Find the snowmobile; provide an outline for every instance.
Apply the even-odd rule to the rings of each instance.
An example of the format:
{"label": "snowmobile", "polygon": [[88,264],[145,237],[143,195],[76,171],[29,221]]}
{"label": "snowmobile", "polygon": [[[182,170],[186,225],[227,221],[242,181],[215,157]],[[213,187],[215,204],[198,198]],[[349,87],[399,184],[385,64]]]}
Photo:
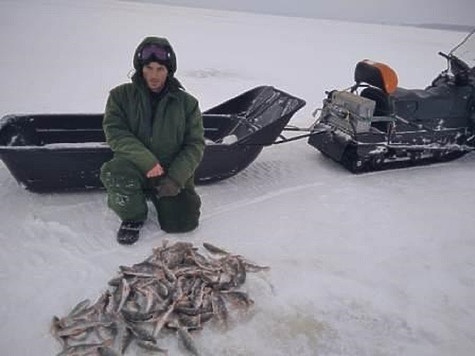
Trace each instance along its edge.
{"label": "snowmobile", "polygon": [[365,59],[357,63],[354,73],[355,84],[345,90],[334,90],[327,92],[321,109],[317,109],[313,114],[316,119],[307,142],[324,154],[354,173],[410,166],[456,159],[475,149],[475,28],[455,47],[448,53],[438,52],[442,57],[446,58],[448,65],[425,89],[405,89],[398,86],[398,78],[396,73],[389,65]]}

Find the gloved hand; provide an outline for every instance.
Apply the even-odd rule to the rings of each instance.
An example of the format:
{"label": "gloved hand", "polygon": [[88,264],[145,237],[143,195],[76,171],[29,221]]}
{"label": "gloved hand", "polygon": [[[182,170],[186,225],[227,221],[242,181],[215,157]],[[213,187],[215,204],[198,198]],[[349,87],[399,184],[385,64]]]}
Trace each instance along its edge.
{"label": "gloved hand", "polygon": [[175,183],[172,179],[168,177],[164,177],[160,182],[158,186],[156,187],[157,195],[159,198],[164,197],[170,197],[175,196],[179,194],[181,189],[180,188],[177,183]]}

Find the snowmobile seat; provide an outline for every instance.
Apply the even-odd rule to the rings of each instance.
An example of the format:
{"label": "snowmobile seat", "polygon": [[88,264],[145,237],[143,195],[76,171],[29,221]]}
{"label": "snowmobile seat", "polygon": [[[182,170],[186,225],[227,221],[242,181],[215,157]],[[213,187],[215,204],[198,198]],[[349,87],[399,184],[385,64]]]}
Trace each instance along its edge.
{"label": "snowmobile seat", "polygon": [[371,126],[377,129],[382,132],[387,132],[389,127],[390,122],[386,120],[380,121],[381,117],[386,117],[392,115],[392,108],[390,99],[388,94],[387,94],[380,89],[375,87],[367,87],[361,91],[360,96],[372,100],[376,103],[373,115],[374,115],[374,119],[372,121]]}
{"label": "snowmobile seat", "polygon": [[412,121],[417,121],[432,120],[438,117],[443,118],[447,121],[449,118],[452,123],[456,123],[460,118],[461,122],[457,125],[466,125],[465,121],[467,116],[466,108],[470,106],[471,91],[471,87],[462,87],[451,85],[445,85],[443,86],[429,87],[423,90],[419,89],[410,89],[398,88],[392,96],[393,99],[395,112],[400,116]]}
{"label": "snowmobile seat", "polygon": [[389,97],[387,94],[380,89],[375,87],[367,87],[361,91],[360,96],[372,100],[376,102],[375,109],[373,115],[376,116],[389,116],[391,113],[391,109]]}
{"label": "snowmobile seat", "polygon": [[358,85],[362,83],[366,83],[372,86],[379,88],[387,94],[391,94],[395,91],[397,87],[398,81],[397,75],[394,70],[387,65],[383,63],[376,62],[366,59],[365,60],[358,62],[355,69],[354,76],[355,81]]}

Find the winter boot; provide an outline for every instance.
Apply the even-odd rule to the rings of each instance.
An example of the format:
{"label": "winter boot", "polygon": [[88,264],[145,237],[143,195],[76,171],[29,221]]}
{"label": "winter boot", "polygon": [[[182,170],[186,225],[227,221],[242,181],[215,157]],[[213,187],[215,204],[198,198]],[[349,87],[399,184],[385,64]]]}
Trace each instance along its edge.
{"label": "winter boot", "polygon": [[136,242],[139,238],[140,230],[144,223],[143,221],[123,221],[117,233],[117,241],[121,244],[132,244]]}

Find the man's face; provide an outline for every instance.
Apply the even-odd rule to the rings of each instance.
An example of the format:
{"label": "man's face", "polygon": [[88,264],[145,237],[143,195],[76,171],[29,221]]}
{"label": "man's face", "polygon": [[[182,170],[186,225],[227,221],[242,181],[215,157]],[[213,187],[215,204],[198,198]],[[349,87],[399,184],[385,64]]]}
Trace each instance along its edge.
{"label": "man's face", "polygon": [[144,78],[146,82],[149,89],[154,92],[160,92],[164,86],[167,78],[168,72],[167,67],[163,65],[156,62],[151,62],[148,64],[144,65],[142,70]]}

